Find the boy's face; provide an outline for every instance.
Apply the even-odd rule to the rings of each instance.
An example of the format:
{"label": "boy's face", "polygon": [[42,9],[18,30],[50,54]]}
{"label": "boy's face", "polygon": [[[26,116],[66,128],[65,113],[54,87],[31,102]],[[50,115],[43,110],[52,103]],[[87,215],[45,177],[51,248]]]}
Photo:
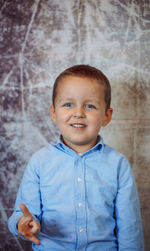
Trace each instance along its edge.
{"label": "boy's face", "polygon": [[63,137],[64,143],[78,153],[82,153],[90,149],[96,144],[97,136],[101,127],[107,125],[111,119],[112,109],[108,109],[105,113],[106,106],[104,98],[104,88],[96,80],[84,77],[80,77],[68,76],[61,80],[57,88],[57,93],[55,99],[55,106],[51,105],[50,110],[52,121],[57,124],[59,130]]}

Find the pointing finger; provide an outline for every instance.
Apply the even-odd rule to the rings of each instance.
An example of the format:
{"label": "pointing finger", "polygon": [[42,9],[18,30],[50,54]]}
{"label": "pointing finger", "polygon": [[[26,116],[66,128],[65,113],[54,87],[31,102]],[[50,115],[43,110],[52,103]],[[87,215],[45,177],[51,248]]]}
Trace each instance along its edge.
{"label": "pointing finger", "polygon": [[20,208],[24,216],[30,218],[32,221],[33,217],[32,214],[30,212],[27,207],[23,204],[20,204]]}

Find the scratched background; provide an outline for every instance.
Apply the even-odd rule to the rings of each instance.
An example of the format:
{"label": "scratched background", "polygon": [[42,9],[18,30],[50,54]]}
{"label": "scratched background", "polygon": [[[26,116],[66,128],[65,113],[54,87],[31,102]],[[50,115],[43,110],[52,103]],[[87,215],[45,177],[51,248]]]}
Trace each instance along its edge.
{"label": "scratched background", "polygon": [[109,0],[54,0],[0,0],[0,128],[0,250],[8,251],[31,250],[31,246],[28,242],[18,240],[9,233],[7,225],[8,218],[12,212],[19,184],[27,162],[32,153],[52,140],[56,140],[58,133],[49,117],[49,107],[51,100],[51,92],[54,80],[59,72],[72,65],[80,63],[90,64],[101,69],[110,79],[112,86],[112,105],[114,112],[112,123],[102,131],[106,143],[110,144],[123,153],[128,157],[132,165],[140,195],[146,251],[150,250],[150,178],[150,95],[150,0]]}

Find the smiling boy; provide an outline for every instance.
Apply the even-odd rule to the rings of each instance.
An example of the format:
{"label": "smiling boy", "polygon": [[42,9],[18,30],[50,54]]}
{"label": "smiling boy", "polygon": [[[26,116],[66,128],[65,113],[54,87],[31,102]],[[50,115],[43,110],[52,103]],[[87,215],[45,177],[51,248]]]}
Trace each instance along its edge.
{"label": "smiling boy", "polygon": [[78,153],[82,153],[87,151],[95,145],[97,140],[97,136],[101,127],[106,125],[110,121],[112,113],[112,109],[110,108],[106,110],[106,106],[104,98],[104,87],[95,79],[91,79],[87,77],[73,76],[68,76],[61,80],[61,82],[57,88],[57,92],[54,103],[51,107],[51,117],[53,121],[57,124],[59,130],[63,136],[63,140],[65,144]]}
{"label": "smiling boy", "polygon": [[137,191],[133,175],[129,164],[126,158],[111,147],[105,145],[99,133],[101,127],[106,125],[110,122],[113,110],[110,108],[111,90],[109,82],[105,75],[99,70],[88,65],[77,65],[67,69],[59,75],[55,82],[53,92],[53,103],[50,108],[51,117],[53,121],[57,126],[61,134],[60,141],[56,144],[50,144],[33,155],[27,167],[18,193],[14,212],[9,221],[9,226],[10,230],[13,234],[21,236],[33,242],[32,246],[34,250],[63,250],[114,251],[119,250],[130,251],[134,250],[139,251],[144,251],[144,248],[139,203]]}

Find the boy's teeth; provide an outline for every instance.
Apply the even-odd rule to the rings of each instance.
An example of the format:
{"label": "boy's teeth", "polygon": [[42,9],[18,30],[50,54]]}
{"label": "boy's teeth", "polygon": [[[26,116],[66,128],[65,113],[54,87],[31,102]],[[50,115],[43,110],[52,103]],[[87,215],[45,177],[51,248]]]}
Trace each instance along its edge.
{"label": "boy's teeth", "polygon": [[85,125],[77,124],[72,124],[73,127],[79,127],[77,128],[85,127]]}

